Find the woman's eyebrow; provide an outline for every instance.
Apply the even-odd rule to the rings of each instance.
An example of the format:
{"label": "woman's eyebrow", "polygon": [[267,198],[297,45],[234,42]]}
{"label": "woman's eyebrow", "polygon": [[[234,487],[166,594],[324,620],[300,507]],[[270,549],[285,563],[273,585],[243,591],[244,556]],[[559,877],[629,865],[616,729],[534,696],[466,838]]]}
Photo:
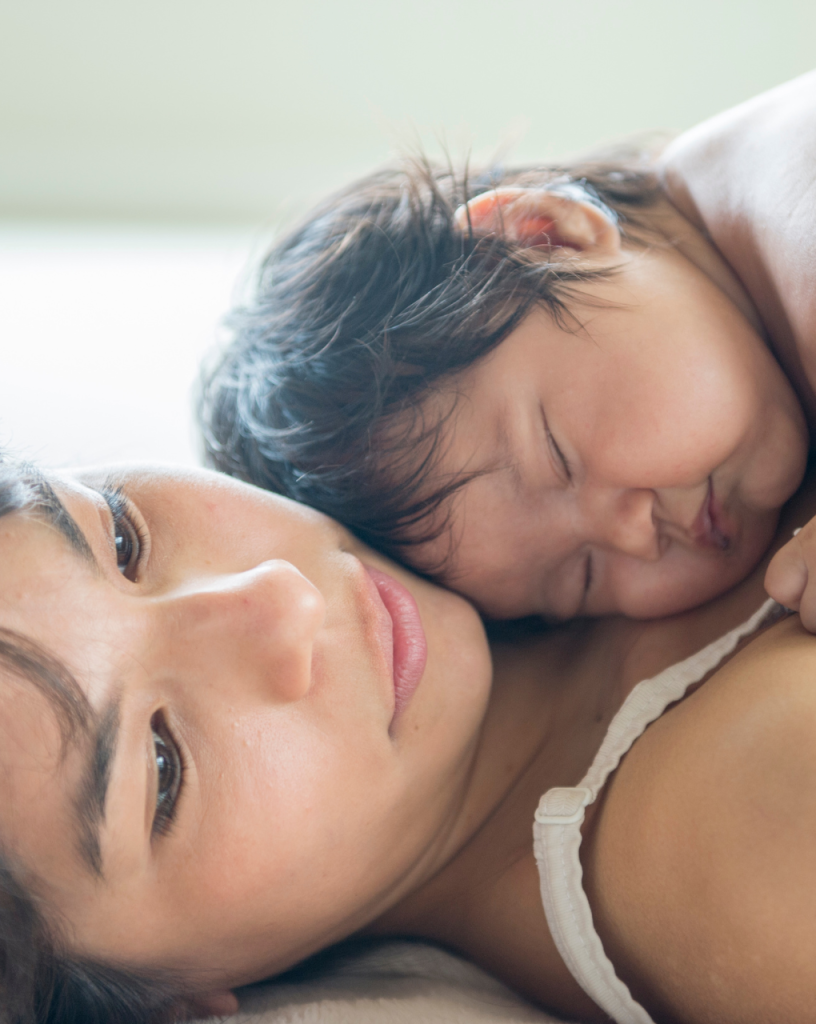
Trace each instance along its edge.
{"label": "woman's eyebrow", "polygon": [[37,495],[35,511],[51,526],[59,532],[68,543],[72,550],[99,575],[100,568],[93,551],[84,534],[51,485],[44,477],[39,477],[33,485]]}
{"label": "woman's eyebrow", "polygon": [[89,739],[81,786],[74,805],[79,834],[79,848],[83,860],[94,876],[104,878],[99,834],[101,824],[105,818],[106,802],[112,763],[115,755],[120,719],[120,696],[116,693],[104,708]]}
{"label": "woman's eyebrow", "polygon": [[[80,791],[73,802],[79,835],[78,845],[83,861],[96,878],[103,878],[103,870],[99,832],[101,824],[104,820],[111,765],[114,757],[118,735],[120,698],[115,694],[96,719],[85,744],[87,752]],[[101,571],[95,555],[82,530],[48,481],[39,475],[34,485],[37,496],[35,511],[67,541],[71,549],[98,575]]]}

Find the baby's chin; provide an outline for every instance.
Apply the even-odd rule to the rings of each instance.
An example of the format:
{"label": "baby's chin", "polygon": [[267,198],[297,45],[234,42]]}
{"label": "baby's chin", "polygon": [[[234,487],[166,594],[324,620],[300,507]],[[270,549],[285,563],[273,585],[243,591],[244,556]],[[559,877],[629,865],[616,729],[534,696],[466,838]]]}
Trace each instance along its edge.
{"label": "baby's chin", "polygon": [[647,600],[637,596],[630,600],[622,599],[613,611],[600,611],[593,613],[593,617],[618,614],[632,619],[644,621],[664,618],[690,611],[720,597],[741,581],[735,580],[725,585],[712,586],[707,589],[699,588],[690,593],[686,591],[680,594],[670,591]]}
{"label": "baby's chin", "polygon": [[[756,545],[758,550],[744,553],[744,557],[731,560],[725,554],[716,566],[707,566],[695,577],[678,580],[674,584],[668,579],[653,587],[645,586],[620,595],[615,611],[601,611],[597,614],[621,614],[634,619],[645,620],[656,619],[686,612],[718,598],[742,583],[748,584],[749,577],[753,581],[754,572],[770,544],[770,540]],[[759,597],[761,592],[762,573],[756,574]]]}

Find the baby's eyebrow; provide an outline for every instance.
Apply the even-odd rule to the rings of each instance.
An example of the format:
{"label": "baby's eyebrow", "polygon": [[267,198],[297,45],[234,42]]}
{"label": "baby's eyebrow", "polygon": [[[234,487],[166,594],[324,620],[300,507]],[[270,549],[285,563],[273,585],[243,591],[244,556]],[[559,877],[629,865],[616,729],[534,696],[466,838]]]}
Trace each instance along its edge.
{"label": "baby's eyebrow", "polygon": [[506,403],[501,409],[496,421],[495,436],[495,448],[496,454],[492,468],[492,472],[503,471],[509,473],[513,493],[519,499],[523,493],[523,478],[514,452],[509,422],[511,414],[509,407]]}

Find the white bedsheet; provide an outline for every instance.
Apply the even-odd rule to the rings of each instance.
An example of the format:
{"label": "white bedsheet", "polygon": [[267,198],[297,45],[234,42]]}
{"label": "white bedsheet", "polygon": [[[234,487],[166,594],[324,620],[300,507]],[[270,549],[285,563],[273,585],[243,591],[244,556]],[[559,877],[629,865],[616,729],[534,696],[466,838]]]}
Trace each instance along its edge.
{"label": "white bedsheet", "polygon": [[384,942],[349,953],[334,954],[298,982],[274,982],[250,987],[240,992],[242,1013],[228,1019],[230,1024],[412,1024],[560,1024],[558,1019],[536,1008],[489,975],[464,960],[431,946],[412,942]]}

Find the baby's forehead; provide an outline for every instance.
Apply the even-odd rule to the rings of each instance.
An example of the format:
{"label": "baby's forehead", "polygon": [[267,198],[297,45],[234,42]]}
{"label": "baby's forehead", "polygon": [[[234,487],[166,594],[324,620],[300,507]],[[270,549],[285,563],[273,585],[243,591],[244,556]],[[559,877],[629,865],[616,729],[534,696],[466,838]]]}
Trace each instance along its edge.
{"label": "baby's forehead", "polygon": [[[454,395],[448,409],[440,399],[434,409],[435,421],[429,416],[425,423],[434,425],[424,438],[415,441],[412,457],[399,473],[391,469],[389,486],[400,486],[409,481],[413,488],[412,497],[421,499],[422,509],[401,526],[398,536],[398,558],[410,567],[428,575],[437,582],[456,588],[460,547],[464,537],[472,531],[474,515],[482,522],[485,514],[495,507],[497,514],[493,524],[497,533],[501,534],[506,517],[499,506],[518,497],[519,473],[510,438],[501,416],[493,417],[488,425],[466,398]],[[470,430],[474,420],[479,420],[478,429]]]}

